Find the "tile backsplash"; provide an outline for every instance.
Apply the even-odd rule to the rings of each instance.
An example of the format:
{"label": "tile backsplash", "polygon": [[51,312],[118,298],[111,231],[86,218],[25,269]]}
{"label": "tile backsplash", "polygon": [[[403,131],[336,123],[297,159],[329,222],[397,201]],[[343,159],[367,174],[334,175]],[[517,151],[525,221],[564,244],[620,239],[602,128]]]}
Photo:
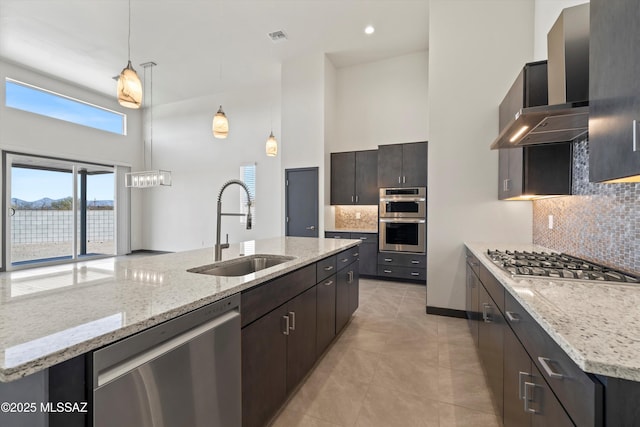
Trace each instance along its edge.
{"label": "tile backsplash", "polygon": [[346,205],[344,206],[335,206],[335,229],[364,230],[376,230],[378,226],[378,206],[361,205],[351,206]]}
{"label": "tile backsplash", "polygon": [[[533,202],[533,243],[576,256],[640,274],[640,184],[633,183],[613,184],[589,183],[588,159],[589,157],[588,140],[574,144],[573,163],[573,196],[537,200]],[[553,229],[549,229],[549,215],[553,215]]]}

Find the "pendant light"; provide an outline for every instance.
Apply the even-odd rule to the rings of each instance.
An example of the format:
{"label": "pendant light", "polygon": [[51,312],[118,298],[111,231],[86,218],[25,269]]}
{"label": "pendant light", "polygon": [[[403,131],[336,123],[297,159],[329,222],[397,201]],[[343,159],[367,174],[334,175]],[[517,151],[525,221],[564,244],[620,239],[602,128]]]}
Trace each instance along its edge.
{"label": "pendant light", "polygon": [[[145,71],[145,82],[147,81],[146,76],[147,67],[151,69],[150,74],[149,107],[149,130],[150,152],[150,170],[128,173],[125,176],[125,183],[126,187],[141,188],[145,188],[161,186],[171,186],[171,172],[164,170],[153,170],[153,94],[153,67],[158,64],[152,62],[148,62],[141,64]],[[146,155],[144,155],[144,166],[146,169]],[[146,146],[143,151],[146,153]]]}
{"label": "pendant light", "polygon": [[228,135],[229,131],[229,125],[228,120],[223,110],[221,104],[219,109],[215,115],[214,114],[213,120],[212,129],[214,137],[218,139],[226,139]]}
{"label": "pendant light", "polygon": [[129,0],[128,35],[128,64],[121,72],[118,79],[117,90],[117,96],[119,104],[126,108],[139,109],[142,103],[142,84],[136,72],[132,66],[130,58],[131,20],[131,0]]}
{"label": "pendant light", "polygon": [[276,157],[277,155],[278,148],[277,141],[274,135],[272,130],[266,144],[265,148],[267,156],[272,157]]}

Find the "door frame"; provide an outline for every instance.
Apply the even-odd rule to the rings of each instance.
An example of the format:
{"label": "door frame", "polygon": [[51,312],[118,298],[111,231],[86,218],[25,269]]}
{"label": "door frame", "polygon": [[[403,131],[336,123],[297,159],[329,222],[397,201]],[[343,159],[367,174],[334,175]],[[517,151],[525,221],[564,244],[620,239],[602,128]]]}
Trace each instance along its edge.
{"label": "door frame", "polygon": [[314,176],[315,180],[315,199],[314,197],[315,205],[315,223],[318,224],[316,227],[317,237],[319,237],[319,171],[319,167],[306,167],[302,168],[293,168],[285,169],[285,180],[284,184],[285,202],[285,236],[289,236],[289,225],[288,221],[289,213],[289,197],[288,188],[289,172],[296,172],[311,171],[315,172]]}

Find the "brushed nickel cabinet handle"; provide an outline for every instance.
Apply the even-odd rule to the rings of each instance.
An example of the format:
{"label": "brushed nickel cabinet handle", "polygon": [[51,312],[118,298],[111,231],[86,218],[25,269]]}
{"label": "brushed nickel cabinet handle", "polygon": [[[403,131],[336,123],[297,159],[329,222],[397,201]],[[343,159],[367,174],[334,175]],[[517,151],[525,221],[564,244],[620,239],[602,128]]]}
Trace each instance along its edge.
{"label": "brushed nickel cabinet handle", "polygon": [[325,286],[330,286],[334,283],[333,280],[330,280],[324,283]]}
{"label": "brushed nickel cabinet handle", "polygon": [[385,270],[387,269],[383,270],[383,272],[388,274],[392,273],[392,270]]}
{"label": "brushed nickel cabinet handle", "polygon": [[394,260],[390,258],[386,258],[385,257],[384,262],[391,262]]}
{"label": "brushed nickel cabinet handle", "polygon": [[296,324],[295,317],[295,312],[291,311],[293,312],[289,312],[289,317],[291,318],[291,322],[290,329],[291,331],[295,331]]}
{"label": "brushed nickel cabinet handle", "polygon": [[537,384],[529,382],[525,382],[524,385],[524,411],[528,413],[534,414],[539,412],[529,406],[529,402],[533,402],[534,401],[534,397],[532,395],[533,393],[530,394],[530,390],[534,390]]}
{"label": "brushed nickel cabinet handle", "polygon": [[323,270],[328,271],[330,271],[335,267],[331,266],[327,266],[323,268],[325,269]]}
{"label": "brushed nickel cabinet handle", "polygon": [[411,276],[420,276],[420,273],[416,272],[411,272]]}
{"label": "brushed nickel cabinet handle", "polygon": [[492,323],[491,317],[490,316],[488,312],[492,307],[491,304],[487,303],[483,303],[483,321],[486,323]]}
{"label": "brushed nickel cabinet handle", "polygon": [[563,379],[565,376],[562,374],[554,371],[549,364],[550,361],[551,363],[551,359],[542,357],[538,357],[538,359],[544,370],[548,375],[549,377],[557,379]]}
{"label": "brushed nickel cabinet handle", "polygon": [[341,259],[341,262],[345,263],[349,261],[349,258],[343,258],[345,259]]}
{"label": "brushed nickel cabinet handle", "polygon": [[509,321],[513,323],[516,323],[520,322],[520,318],[518,314],[508,311],[506,311],[505,314]]}
{"label": "brushed nickel cabinet handle", "polygon": [[520,371],[518,374],[519,394],[519,398],[520,400],[525,399],[525,391],[524,389],[525,377],[529,377],[532,376],[528,373]]}
{"label": "brushed nickel cabinet handle", "polygon": [[281,332],[285,335],[289,335],[290,325],[290,321],[288,316],[286,315],[282,317],[285,321],[285,329]]}
{"label": "brushed nickel cabinet handle", "polygon": [[418,265],[416,264],[420,264],[420,261],[418,260],[411,260],[411,264]]}

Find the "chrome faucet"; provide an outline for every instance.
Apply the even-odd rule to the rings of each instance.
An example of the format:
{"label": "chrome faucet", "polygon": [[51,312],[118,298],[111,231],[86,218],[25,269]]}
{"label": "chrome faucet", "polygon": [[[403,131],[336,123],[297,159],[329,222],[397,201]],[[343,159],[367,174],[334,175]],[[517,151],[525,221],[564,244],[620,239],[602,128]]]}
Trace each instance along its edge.
{"label": "chrome faucet", "polygon": [[221,245],[221,216],[243,216],[246,214],[240,213],[222,213],[222,196],[225,189],[232,184],[236,184],[242,187],[245,191],[247,195],[247,203],[248,211],[246,215],[246,229],[249,230],[252,228],[251,203],[252,203],[249,189],[245,183],[239,180],[234,179],[226,182],[219,191],[217,202],[217,222],[216,235],[215,254],[214,261],[220,261],[222,257],[222,249],[229,248],[228,238],[227,234],[227,242]]}

